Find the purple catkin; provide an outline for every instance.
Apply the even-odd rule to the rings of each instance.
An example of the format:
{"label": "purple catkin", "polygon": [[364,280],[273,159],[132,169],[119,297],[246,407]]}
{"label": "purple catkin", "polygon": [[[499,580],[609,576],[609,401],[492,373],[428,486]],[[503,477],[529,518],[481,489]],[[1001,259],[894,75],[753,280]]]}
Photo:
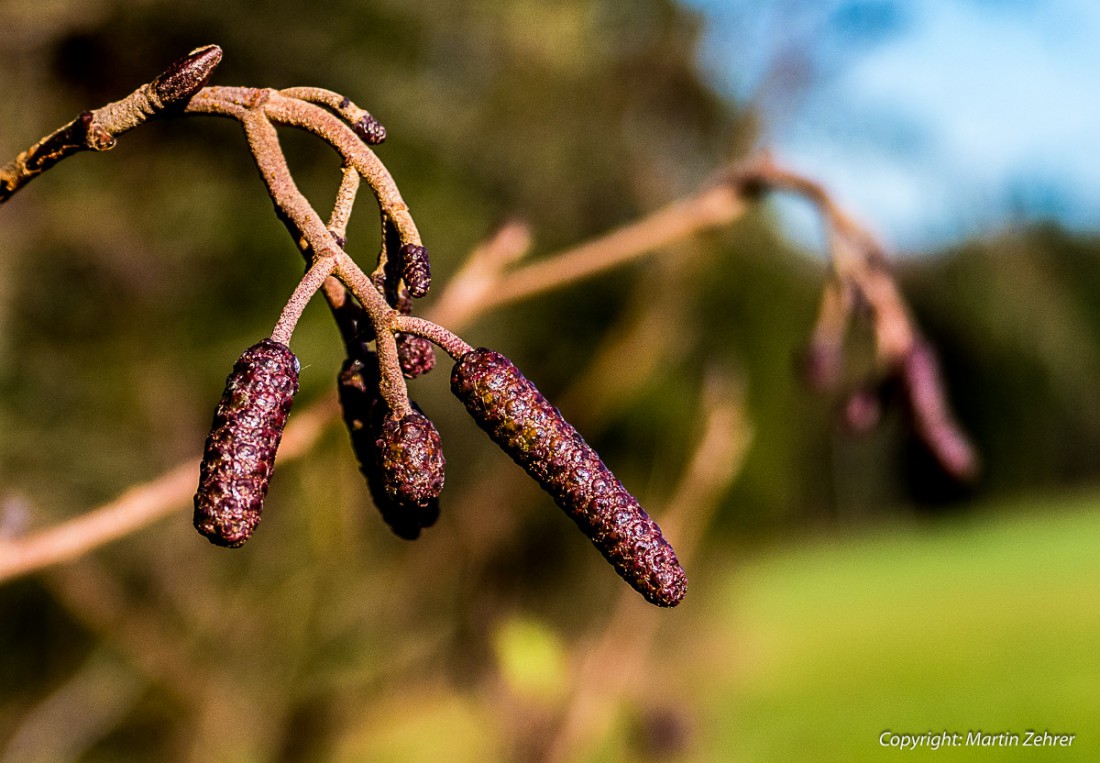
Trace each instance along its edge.
{"label": "purple catkin", "polygon": [[431,371],[435,365],[434,347],[430,341],[422,337],[402,332],[396,332],[395,339],[399,363],[405,377],[411,379],[416,378]]}
{"label": "purple catkin", "polygon": [[[339,377],[339,397],[344,419],[360,469],[367,481],[369,491],[384,520],[399,537],[409,540],[419,537],[421,530],[434,524],[439,514],[438,494],[443,484],[443,458],[438,435],[427,435],[424,448],[415,446],[410,450],[421,453],[433,452],[438,454],[438,459],[431,455],[423,460],[428,467],[423,481],[427,486],[399,489],[400,481],[389,478],[383,467],[383,444],[392,441],[382,437],[387,421],[388,409],[379,392],[378,362],[372,352],[363,352],[364,360],[346,359]],[[406,462],[391,457],[391,474],[394,466]],[[430,422],[413,404],[416,413],[430,426]],[[411,496],[415,499],[408,503],[401,498]],[[438,480],[438,487],[431,487]]]}
{"label": "purple catkin", "polygon": [[431,272],[429,255],[427,249],[421,245],[405,244],[400,248],[401,268],[401,274],[409,294],[412,298],[420,298],[426,295],[430,289],[431,283]]}
{"label": "purple catkin", "polygon": [[216,409],[211,430],[206,442],[198,489],[194,498],[194,526],[215,545],[237,547],[248,540],[259,521],[281,436],[298,387],[299,361],[287,346],[266,338],[245,351],[238,360],[227,380],[225,391]]}
{"label": "purple catkin", "polygon": [[670,608],[680,602],[686,591],[686,575],[657,525],[563,416],[509,360],[499,353],[481,347],[465,354],[455,365],[451,379],[452,391],[465,405],[475,420],[504,451],[530,474],[578,526],[626,581],[653,604]]}
{"label": "purple catkin", "polygon": [[386,416],[376,442],[381,458],[380,465],[386,491],[390,498],[398,504],[411,507],[424,508],[437,498],[443,487],[445,462],[440,437],[432,422],[420,412],[412,410],[401,418]]}

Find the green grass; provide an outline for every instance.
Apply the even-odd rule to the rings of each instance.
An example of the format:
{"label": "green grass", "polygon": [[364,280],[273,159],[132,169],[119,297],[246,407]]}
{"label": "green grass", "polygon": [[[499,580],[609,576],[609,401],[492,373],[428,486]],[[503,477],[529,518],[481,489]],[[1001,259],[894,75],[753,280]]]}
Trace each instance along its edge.
{"label": "green grass", "polygon": [[[723,587],[705,591],[703,654],[694,677],[700,720],[699,757],[708,760],[787,760],[843,761],[902,757],[998,760],[1042,756],[1064,760],[1100,760],[1100,502],[1068,500],[1058,504],[984,511],[966,520],[875,531],[851,540],[788,544],[735,565]],[[1027,729],[1076,734],[1072,747],[1051,749],[946,748],[903,752],[879,746],[881,732],[1015,732],[1023,738]]]}

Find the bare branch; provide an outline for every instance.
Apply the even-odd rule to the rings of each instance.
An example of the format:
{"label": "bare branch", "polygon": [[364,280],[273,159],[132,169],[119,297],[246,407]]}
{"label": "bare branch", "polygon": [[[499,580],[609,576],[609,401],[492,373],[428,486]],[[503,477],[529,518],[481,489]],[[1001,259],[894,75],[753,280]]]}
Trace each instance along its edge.
{"label": "bare branch", "polygon": [[456,360],[473,349],[470,345],[453,333],[427,319],[410,316],[399,315],[394,318],[394,326],[396,331],[412,334],[426,338],[441,347]]}
{"label": "bare branch", "polygon": [[214,44],[197,49],[171,65],[153,81],[142,86],[125,98],[92,111],[84,112],[71,122],[47,136],[0,168],[0,204],[4,203],[25,184],[67,157],[86,150],[105,151],[115,147],[117,137],[171,107],[184,102],[202,88],[222,59],[222,50]]}
{"label": "bare branch", "polygon": [[[130,488],[116,499],[53,527],[25,537],[0,541],[0,583],[53,565],[75,559],[98,547],[133,533],[174,512],[188,507],[197,483],[200,455],[195,455],[153,480]],[[336,406],[330,401],[325,401],[295,414],[285,432],[279,452],[279,463],[285,463],[299,458],[310,450],[323,430],[337,415]]]}
{"label": "bare branch", "polygon": [[271,339],[285,345],[289,345],[291,336],[304,309],[312,297],[320,288],[336,267],[335,257],[324,257],[318,259],[309,269],[293,292],[279,318],[271,334]]}
{"label": "bare branch", "polygon": [[738,218],[745,211],[745,198],[729,184],[720,184],[706,189],[691,197],[676,201],[636,221],[576,247],[515,270],[499,279],[491,288],[482,289],[478,302],[454,303],[447,306],[451,313],[443,315],[432,313],[433,320],[450,325],[463,325],[478,315],[500,306],[511,303],[585,279],[661,249],[671,243],[704,230],[729,224]]}
{"label": "bare branch", "polygon": [[345,96],[325,89],[313,87],[294,87],[279,91],[283,96],[324,106],[332,110],[347,122],[359,137],[367,144],[374,145],[384,142],[386,137],[386,130],[370,113],[356,105]]}

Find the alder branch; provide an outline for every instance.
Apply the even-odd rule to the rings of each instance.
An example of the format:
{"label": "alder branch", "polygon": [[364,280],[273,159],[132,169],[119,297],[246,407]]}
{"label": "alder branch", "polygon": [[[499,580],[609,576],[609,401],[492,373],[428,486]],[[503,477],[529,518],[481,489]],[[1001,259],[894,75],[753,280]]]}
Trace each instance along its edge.
{"label": "alder branch", "polygon": [[[380,390],[390,410],[403,415],[410,410],[394,337],[400,331],[431,339],[455,357],[471,347],[440,323],[456,328],[497,307],[563,287],[647,255],[696,233],[735,222],[763,190],[784,190],[805,196],[817,205],[830,231],[833,276],[825,295],[843,319],[858,295],[872,308],[881,356],[888,362],[917,357],[918,335],[883,261],[881,250],[866,231],[845,214],[821,185],[774,164],[766,155],[730,168],[702,190],[602,236],[525,266],[516,264],[530,244],[525,229],[512,225],[476,253],[425,319],[404,315],[387,300],[385,284],[371,279],[344,251],[346,228],[361,178],[372,188],[382,214],[384,236],[376,277],[383,277],[388,257],[396,255],[390,233],[402,247],[423,247],[415,223],[390,174],[367,144],[380,136],[371,116],[338,94],[316,88],[266,89],[238,87],[201,87],[221,57],[220,48],[209,46],[195,51],[125,99],[88,113],[36,144],[0,170],[0,204],[31,179],[76,151],[109,148],[115,137],[152,116],[170,112],[224,116],[241,122],[258,168],[278,212],[308,262],[331,264],[331,278],[324,269],[311,270],[310,290],[321,285],[348,341],[350,313],[372,325],[381,374]],[[0,545],[0,581],[69,559],[139,529],[186,503],[182,474],[195,472],[191,461],[150,482],[132,489],[117,500],[44,532]],[[344,170],[334,209],[327,226],[296,187],[279,144],[275,123],[305,129],[328,143],[343,158]],[[925,410],[919,429],[926,434],[952,428],[933,363],[927,360],[908,374],[916,413]],[[293,443],[292,432],[311,432],[336,413],[331,404],[319,404],[296,416],[287,432],[282,459],[299,455],[310,438]],[[302,305],[300,298],[280,324],[279,335],[289,340],[289,322]],[[359,303],[351,303],[341,281]],[[408,295],[396,293],[398,303]]]}
{"label": "alder branch", "polygon": [[142,86],[125,98],[95,110],[84,112],[71,122],[42,139],[0,169],[0,205],[5,202],[24,185],[68,156],[87,150],[99,152],[109,150],[115,146],[117,137],[149,119],[185,102],[205,84],[223,57],[219,46],[211,45],[199,48],[177,61],[151,82]]}
{"label": "alder branch", "polygon": [[[529,286],[511,291],[508,301],[491,295],[502,280],[513,277],[501,272],[529,247],[529,235],[515,223],[501,230],[494,241],[479,249],[453,282],[458,297],[451,297],[451,287],[442,294],[436,309],[427,313],[434,322],[461,326],[508,302],[516,302],[566,286],[657,251],[649,239],[637,233],[646,230],[665,246],[714,226],[716,198],[727,211],[735,207],[733,222],[760,190],[740,183],[728,183],[716,191],[711,189],[683,199],[601,237],[548,258],[536,266],[548,279],[539,289]],[[196,459],[182,463],[158,479],[131,489],[117,500],[40,533],[0,544],[0,582],[66,561],[139,530],[174,511],[185,509],[193,491]],[[338,417],[335,407],[329,402],[316,404],[292,418],[280,450],[280,463],[301,456],[300,446],[292,446],[292,434],[301,429],[303,419],[310,423],[323,416],[326,424]],[[821,199],[823,208],[837,208],[830,196],[806,178],[803,185],[792,182],[798,176],[786,170],[781,177],[794,193],[810,188],[813,198]],[[686,226],[667,212],[671,209],[685,210],[695,226]],[[526,275],[518,275],[515,284],[531,283]],[[522,274],[536,265],[527,265],[513,272]],[[584,266],[578,253],[585,253],[585,262],[600,264]],[[711,210],[709,214],[694,207],[694,203]],[[727,201],[731,189],[735,194],[736,202]]]}
{"label": "alder branch", "polygon": [[[55,565],[76,559],[101,546],[136,532],[165,517],[190,505],[197,480],[197,466],[201,456],[196,454],[154,479],[128,489],[116,499],[52,527],[21,537],[0,540],[0,583]],[[310,451],[327,425],[338,415],[334,401],[326,400],[297,413],[286,428],[279,452],[279,463],[283,464],[297,459]]]}
{"label": "alder branch", "polygon": [[612,232],[541,261],[524,266],[502,276],[475,302],[449,304],[443,301],[434,316],[440,323],[463,324],[472,317],[471,312],[481,313],[583,280],[663,248],[674,242],[708,229],[725,226],[740,217],[745,210],[745,197],[731,184],[723,183],[707,188],[688,198],[676,201]]}

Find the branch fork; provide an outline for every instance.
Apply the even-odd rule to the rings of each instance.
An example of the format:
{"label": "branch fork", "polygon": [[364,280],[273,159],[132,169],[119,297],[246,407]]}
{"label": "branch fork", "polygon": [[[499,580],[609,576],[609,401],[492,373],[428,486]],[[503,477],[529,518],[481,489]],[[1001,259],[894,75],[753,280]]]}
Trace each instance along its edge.
{"label": "branch fork", "polygon": [[[170,115],[216,115],[239,122],[274,206],[308,266],[269,336],[240,356],[222,400],[222,432],[245,431],[252,442],[272,444],[265,456],[249,449],[248,458],[268,473],[297,382],[298,363],[288,346],[306,304],[320,290],[338,326],[348,357],[338,379],[343,415],[375,501],[396,534],[411,539],[436,519],[444,464],[435,427],[409,398],[405,380],[430,370],[436,345],[456,360],[451,387],[490,436],[557,501],[628,581],[654,603],[671,607],[683,596],[685,579],[674,554],[656,526],[578,434],[505,357],[484,348],[474,348],[441,324],[460,325],[496,307],[562,287],[654,252],[695,233],[733,223],[766,189],[798,193],[817,205],[829,231],[831,265],[808,355],[807,376],[815,387],[834,387],[841,374],[846,333],[854,319],[866,314],[874,331],[878,382],[890,375],[902,378],[917,430],[951,473],[961,477],[974,473],[975,455],[947,409],[935,357],[914,324],[874,239],[840,208],[819,184],[783,168],[765,154],[731,168],[701,190],[594,240],[531,263],[520,262],[531,243],[526,227],[513,222],[471,259],[426,318],[411,313],[430,285],[430,263],[415,222],[390,173],[371,148],[384,140],[387,132],[373,115],[338,93],[310,86],[282,89],[206,86],[223,53],[213,44],[195,50],[122,100],[82,114],[0,168],[0,205],[52,165],[78,152],[110,150],[122,134],[151,118]],[[104,508],[40,535],[0,544],[0,581],[68,559],[149,523],[179,504],[188,465]],[[331,214],[324,221],[297,188],[278,141],[277,125],[307,130],[329,144],[342,160],[341,180]],[[220,503],[206,499],[222,490],[237,454],[212,432],[203,466],[205,527],[234,526],[221,545],[242,544],[257,520],[268,477],[253,488],[252,515],[222,523]],[[347,226],[362,183],[370,188],[379,207],[382,235],[375,266],[368,275],[347,252]],[[316,406],[301,417],[312,429],[303,436],[290,423],[286,445],[296,453],[307,448],[328,411]],[[647,547],[628,546],[636,534]],[[270,414],[275,396],[280,415]]]}

